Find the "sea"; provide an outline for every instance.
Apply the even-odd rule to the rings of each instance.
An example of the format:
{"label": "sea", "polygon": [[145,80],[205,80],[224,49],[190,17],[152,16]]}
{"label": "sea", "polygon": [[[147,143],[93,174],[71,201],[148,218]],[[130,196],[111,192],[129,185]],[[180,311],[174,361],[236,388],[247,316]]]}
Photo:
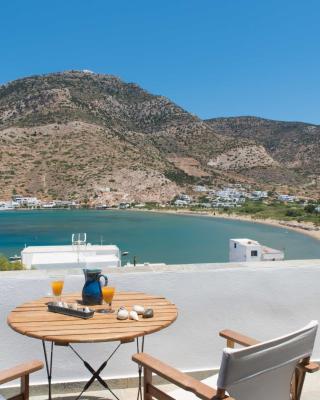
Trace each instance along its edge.
{"label": "sea", "polygon": [[10,256],[20,253],[25,246],[71,244],[72,233],[87,232],[87,241],[93,244],[115,244],[124,252],[129,252],[122,260],[132,262],[135,256],[137,263],[165,263],[170,264],[224,262],[228,261],[229,238],[248,238],[256,240],[268,246],[284,250],[286,259],[309,259],[320,258],[320,242],[313,238],[294,231],[267,225],[242,221],[201,216],[181,215],[123,210],[63,210],[46,210],[6,211],[0,212],[0,253]]}

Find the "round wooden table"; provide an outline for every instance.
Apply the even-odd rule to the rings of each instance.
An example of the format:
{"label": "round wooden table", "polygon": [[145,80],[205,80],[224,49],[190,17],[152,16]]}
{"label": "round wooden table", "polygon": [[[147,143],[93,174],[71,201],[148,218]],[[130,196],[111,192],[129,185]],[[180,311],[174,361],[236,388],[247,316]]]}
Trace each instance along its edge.
{"label": "round wooden table", "polygon": [[[146,320],[139,315],[139,321],[129,320],[117,320],[117,313],[107,314],[95,313],[91,319],[82,319],[47,311],[47,303],[52,301],[52,297],[45,297],[22,304],[13,310],[9,315],[7,320],[10,327],[19,333],[42,341],[47,371],[49,390],[49,399],[51,399],[51,386],[53,345],[68,346],[77,355],[92,374],[92,376],[77,399],[87,390],[96,379],[117,398],[108,385],[100,376],[102,371],[121,344],[131,342],[136,339],[138,352],[143,351],[144,341],[144,336],[161,330],[169,326],[176,320],[178,313],[175,305],[161,296],[154,296],[138,292],[120,292],[115,294],[112,305],[115,310],[124,305],[130,312],[134,304],[154,309],[154,317]],[[109,358],[95,371],[80,355],[78,351],[73,348],[72,343],[86,343],[107,342],[116,341],[120,342]],[[63,294],[62,300],[70,304],[81,300],[81,294]],[[50,358],[47,351],[46,342],[51,342]],[[105,305],[89,307],[96,310],[107,307]],[[138,376],[141,383],[141,369]],[[139,393],[141,398],[141,385],[139,385]],[[140,344],[138,338],[142,338]]]}

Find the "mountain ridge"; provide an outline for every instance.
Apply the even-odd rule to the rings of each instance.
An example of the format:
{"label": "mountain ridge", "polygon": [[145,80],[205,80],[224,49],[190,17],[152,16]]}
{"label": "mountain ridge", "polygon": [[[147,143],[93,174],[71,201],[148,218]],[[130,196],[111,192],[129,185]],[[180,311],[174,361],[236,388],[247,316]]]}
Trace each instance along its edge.
{"label": "mountain ridge", "polygon": [[227,116],[220,116],[208,118],[204,118],[203,120],[205,121],[226,120],[230,120],[241,119],[245,120],[246,119],[259,120],[264,121],[281,123],[286,124],[294,124],[309,125],[318,127],[320,124],[312,123],[304,121],[296,120],[279,120],[271,118],[262,117],[254,115],[248,115]]}
{"label": "mountain ridge", "polygon": [[[314,155],[319,145],[318,127],[314,128],[317,132],[307,132],[313,124],[296,123],[299,127],[284,122],[248,117],[221,118],[202,120],[163,96],[151,94],[134,83],[126,83],[116,76],[77,71],[65,71],[15,80],[0,86],[0,183],[4,197],[8,197],[13,193],[33,194],[43,198],[64,198],[114,202],[124,201],[168,201],[181,191],[190,191],[193,184],[198,183],[216,187],[235,181],[243,182],[256,186],[277,187],[290,190],[307,185],[309,192],[317,194],[318,188],[313,182],[320,171],[320,165],[309,157]],[[290,152],[284,150],[290,138],[291,131],[297,143],[290,146]],[[307,139],[299,137],[300,132],[306,132]]]}

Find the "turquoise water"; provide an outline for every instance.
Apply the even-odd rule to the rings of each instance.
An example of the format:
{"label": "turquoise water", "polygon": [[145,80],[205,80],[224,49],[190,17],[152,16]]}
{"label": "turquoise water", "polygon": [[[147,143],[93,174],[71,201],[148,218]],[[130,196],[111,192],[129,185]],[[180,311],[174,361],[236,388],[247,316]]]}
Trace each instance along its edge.
{"label": "turquoise water", "polygon": [[230,238],[246,237],[257,240],[266,245],[280,249],[285,249],[286,259],[297,259],[320,258],[320,243],[316,240],[305,235],[283,229],[265,225],[246,222],[205,217],[163,214],[117,210],[96,211],[92,210],[33,210],[31,211],[15,211],[0,212],[0,252],[9,256],[20,252],[24,245],[47,245],[70,244],[72,233],[86,232],[89,243],[100,243],[102,237],[104,244],[116,244],[124,251],[130,251],[129,258],[132,262],[134,254],[139,262],[191,263],[210,262],[223,262],[228,261],[228,242]]}

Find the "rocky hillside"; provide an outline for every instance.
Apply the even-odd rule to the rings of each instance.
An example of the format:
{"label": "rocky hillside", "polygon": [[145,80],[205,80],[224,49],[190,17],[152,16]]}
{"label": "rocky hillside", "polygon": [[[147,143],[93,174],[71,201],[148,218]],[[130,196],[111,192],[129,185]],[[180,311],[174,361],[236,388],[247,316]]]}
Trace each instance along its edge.
{"label": "rocky hillside", "polygon": [[[275,149],[251,130],[261,131],[259,127],[234,129],[225,119],[203,121],[187,112],[166,98],[150,94],[133,83],[126,83],[114,76],[75,71],[18,79],[0,87],[0,176],[1,198],[8,198],[13,193],[36,195],[42,198],[64,198],[83,200],[118,202],[122,200],[149,201],[162,201],[171,199],[175,194],[195,183],[204,182],[213,185],[221,185],[230,181],[260,182],[264,172],[269,184],[309,182],[312,174],[312,163],[307,155],[316,150],[305,141],[305,151],[300,147],[300,155],[296,161],[297,154],[285,157],[285,150],[279,150],[275,141]],[[271,127],[268,136],[274,135],[274,131]],[[281,143],[281,132],[278,136]]]}
{"label": "rocky hillside", "polygon": [[298,122],[293,122],[277,121],[248,116],[246,117],[218,118],[211,119],[206,121],[214,130],[218,134],[224,137],[239,142],[246,140],[254,141],[260,149],[263,148],[267,153],[270,158],[270,163],[262,168],[257,166],[251,169],[246,170],[247,176],[251,177],[261,182],[266,182],[276,184],[287,184],[292,185],[292,190],[297,189],[301,189],[307,191],[310,195],[312,192],[319,193],[320,179],[320,126]]}

